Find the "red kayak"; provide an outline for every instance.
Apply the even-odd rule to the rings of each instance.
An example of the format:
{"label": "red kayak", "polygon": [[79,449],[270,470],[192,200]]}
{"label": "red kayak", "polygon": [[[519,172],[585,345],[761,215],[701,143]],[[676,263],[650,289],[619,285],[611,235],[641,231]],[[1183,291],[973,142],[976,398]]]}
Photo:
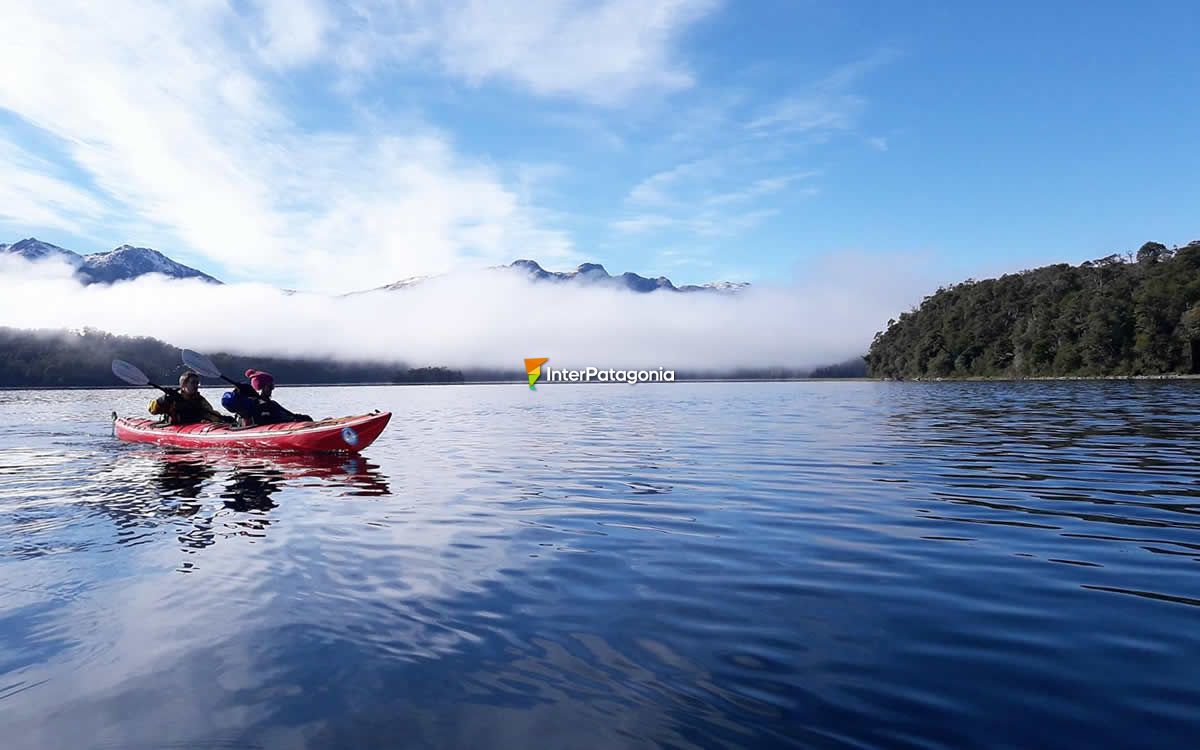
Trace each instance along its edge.
{"label": "red kayak", "polygon": [[357,453],[375,441],[385,428],[391,417],[391,412],[376,412],[371,414],[325,419],[313,422],[292,422],[242,428],[212,423],[201,423],[183,426],[170,426],[151,419],[114,417],[114,433],[119,440],[184,448],[319,453]]}

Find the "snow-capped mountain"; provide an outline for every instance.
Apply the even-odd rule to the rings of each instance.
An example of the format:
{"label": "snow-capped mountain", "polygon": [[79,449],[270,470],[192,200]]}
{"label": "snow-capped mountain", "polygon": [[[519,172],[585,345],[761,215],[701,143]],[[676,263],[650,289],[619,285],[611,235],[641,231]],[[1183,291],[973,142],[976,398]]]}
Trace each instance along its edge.
{"label": "snow-capped mountain", "polygon": [[669,279],[663,276],[648,278],[632,272],[626,272],[616,276],[610,275],[602,264],[585,263],[578,266],[574,272],[556,272],[544,270],[535,260],[519,259],[506,267],[523,272],[533,280],[606,286],[642,293],[647,293],[661,290],[680,292],[713,291],[733,292],[749,285],[741,282],[720,282],[701,285],[689,285],[677,286]]}
{"label": "snow-capped mountain", "polygon": [[136,278],[146,274],[155,273],[174,278],[196,278],[212,283],[221,284],[217,279],[196,269],[179,263],[153,249],[123,245],[106,253],[97,253],[84,256],[84,267],[94,283],[110,283],[121,280]]}
{"label": "snow-capped mountain", "polygon": [[72,251],[32,238],[28,238],[9,245],[0,245],[0,253],[13,254],[19,255],[31,261],[38,261],[50,258],[60,258],[75,266],[82,264],[82,256]]}
{"label": "snow-capped mountain", "polygon": [[123,245],[111,251],[81,255],[73,251],[32,238],[27,238],[11,245],[0,245],[0,254],[16,254],[34,262],[50,258],[59,258],[75,266],[77,276],[86,283],[100,283],[105,284],[137,278],[144,275],[154,273],[174,278],[196,278],[219,285],[220,281],[198,270],[177,262],[153,249]]}
{"label": "snow-capped mountain", "polygon": [[[150,274],[158,274],[177,279],[194,278],[220,285],[219,280],[194,268],[182,264],[153,249],[123,245],[111,251],[85,255],[29,237],[10,245],[0,243],[0,254],[18,255],[34,262],[56,257],[75,267],[77,277],[86,284],[109,284]],[[744,282],[715,282],[698,285],[677,286],[667,277],[648,278],[629,271],[613,277],[601,264],[585,262],[572,271],[564,272],[548,271],[532,260],[519,259],[506,266],[493,266],[489,271],[521,274],[537,282],[572,284],[582,286],[600,286],[642,293],[661,291],[680,293],[707,292],[733,294],[751,286]],[[383,286],[349,294],[354,295],[372,292],[403,290],[428,281],[432,276],[413,276]]]}
{"label": "snow-capped mountain", "polygon": [[684,291],[714,291],[732,293],[742,290],[751,286],[749,282],[739,282],[722,281],[718,282],[709,282],[699,285],[689,285],[683,288]]}
{"label": "snow-capped mountain", "polygon": [[[735,293],[750,286],[747,282],[716,282],[699,285],[676,286],[671,280],[665,277],[647,278],[631,272],[625,272],[618,276],[611,276],[602,265],[594,263],[582,263],[574,271],[562,272],[548,271],[532,260],[520,259],[506,266],[494,266],[490,270],[522,273],[534,281],[553,283],[569,283],[579,285],[611,287],[641,293],[664,291],[689,293],[700,292]],[[385,286],[375,288],[367,291],[395,291],[405,289],[431,278],[420,276],[407,278]]]}

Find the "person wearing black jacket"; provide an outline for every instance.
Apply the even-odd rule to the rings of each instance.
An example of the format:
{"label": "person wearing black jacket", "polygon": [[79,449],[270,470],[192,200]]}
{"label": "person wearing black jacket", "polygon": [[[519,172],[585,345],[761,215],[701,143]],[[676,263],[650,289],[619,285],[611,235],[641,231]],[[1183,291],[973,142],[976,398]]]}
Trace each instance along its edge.
{"label": "person wearing black jacket", "polygon": [[234,390],[228,391],[222,396],[222,404],[225,408],[238,416],[239,424],[247,426],[294,422],[313,422],[310,416],[291,412],[272,399],[274,384],[274,377],[268,372],[249,369],[244,372],[250,383],[238,383]]}

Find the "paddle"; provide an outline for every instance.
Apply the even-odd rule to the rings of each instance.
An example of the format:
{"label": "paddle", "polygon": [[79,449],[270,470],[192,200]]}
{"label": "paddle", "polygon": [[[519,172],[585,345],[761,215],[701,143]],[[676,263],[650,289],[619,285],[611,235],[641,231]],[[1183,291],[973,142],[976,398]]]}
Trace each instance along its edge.
{"label": "paddle", "polygon": [[[223,375],[215,364],[209,357],[189,349],[182,349],[181,353],[183,364],[204,377],[219,378],[236,387],[239,392],[244,392],[243,385]],[[274,405],[292,418],[303,417],[310,420],[306,415],[298,415],[283,408],[277,404]],[[251,387],[250,392],[257,400],[269,403],[269,399],[256,392]]]}
{"label": "paddle", "polygon": [[117,359],[112,361],[112,371],[118,378],[131,385],[148,386],[156,388],[168,394],[176,394],[175,389],[170,389],[156,384],[149,380],[148,376],[138,368],[130,363]]}
{"label": "paddle", "polygon": [[[239,383],[223,375],[212,360],[203,354],[184,348],[181,353],[183,363],[190,369],[205,377],[221,379],[234,386],[239,386]],[[261,395],[254,395],[261,400]]]}

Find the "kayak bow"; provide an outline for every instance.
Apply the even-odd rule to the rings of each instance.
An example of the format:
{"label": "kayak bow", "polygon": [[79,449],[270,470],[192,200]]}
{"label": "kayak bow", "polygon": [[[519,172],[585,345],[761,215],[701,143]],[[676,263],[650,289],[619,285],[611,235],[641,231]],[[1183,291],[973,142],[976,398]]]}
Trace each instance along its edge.
{"label": "kayak bow", "polygon": [[390,421],[391,412],[376,412],[371,414],[325,419],[313,422],[292,422],[240,428],[222,424],[202,423],[180,426],[166,426],[154,420],[141,418],[114,417],[114,433],[118,439],[128,442],[145,443],[183,448],[320,453],[357,453],[375,441]]}

